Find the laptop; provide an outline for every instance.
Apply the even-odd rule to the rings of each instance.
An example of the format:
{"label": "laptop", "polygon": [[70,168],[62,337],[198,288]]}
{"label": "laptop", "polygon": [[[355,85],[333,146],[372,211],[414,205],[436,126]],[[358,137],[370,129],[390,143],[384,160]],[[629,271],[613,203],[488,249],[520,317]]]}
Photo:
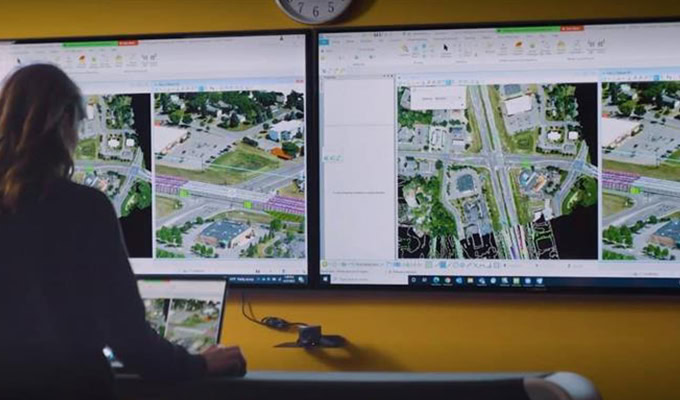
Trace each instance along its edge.
{"label": "laptop", "polygon": [[[221,335],[223,314],[226,301],[226,280],[154,280],[140,279],[137,283],[145,308],[147,321],[158,334],[171,342],[184,347],[190,354],[198,354],[212,345],[219,343]],[[116,372],[125,372],[126,368],[120,360],[115,357],[114,350],[106,346],[102,351]]]}

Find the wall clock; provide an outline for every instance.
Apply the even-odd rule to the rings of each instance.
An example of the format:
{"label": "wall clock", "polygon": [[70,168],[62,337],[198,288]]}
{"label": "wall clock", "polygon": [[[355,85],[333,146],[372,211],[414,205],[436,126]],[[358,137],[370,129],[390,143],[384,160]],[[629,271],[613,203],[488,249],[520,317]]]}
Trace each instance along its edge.
{"label": "wall clock", "polygon": [[335,20],[347,10],[353,0],[275,0],[277,4],[289,17],[298,22],[306,24],[314,25],[326,23]]}

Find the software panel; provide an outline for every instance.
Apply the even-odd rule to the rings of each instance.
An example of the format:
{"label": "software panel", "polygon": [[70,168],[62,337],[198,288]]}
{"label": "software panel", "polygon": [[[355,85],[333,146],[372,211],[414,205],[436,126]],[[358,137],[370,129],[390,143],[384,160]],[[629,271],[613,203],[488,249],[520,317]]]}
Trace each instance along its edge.
{"label": "software panel", "polygon": [[675,23],[546,26],[476,29],[409,30],[321,33],[319,39],[320,111],[321,284],[525,287],[593,286],[680,287],[680,79],[680,25]]}
{"label": "software panel", "polygon": [[73,180],[106,193],[119,215],[135,274],[190,274],[229,275],[234,282],[272,284],[288,283],[303,284],[307,281],[306,159],[305,155],[306,131],[306,36],[302,34],[235,36],[169,39],[74,41],[43,43],[5,43],[0,49],[3,76],[18,66],[39,62],[53,63],[64,69],[82,89],[87,113],[80,130]]}

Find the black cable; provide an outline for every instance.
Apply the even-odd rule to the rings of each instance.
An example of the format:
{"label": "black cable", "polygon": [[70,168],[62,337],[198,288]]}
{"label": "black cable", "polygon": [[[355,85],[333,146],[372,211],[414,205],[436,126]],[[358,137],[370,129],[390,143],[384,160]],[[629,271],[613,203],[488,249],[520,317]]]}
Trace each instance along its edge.
{"label": "black cable", "polygon": [[[241,310],[244,317],[250,321],[257,324],[266,326],[267,325],[258,320],[254,317],[246,314],[246,303],[245,294],[243,291],[241,294]],[[250,309],[251,315],[252,313],[252,308],[249,303],[248,303]]]}
{"label": "black cable", "polygon": [[[246,301],[245,292],[241,292],[241,308],[243,316],[248,320],[252,322],[272,329],[281,330],[288,330],[294,327],[305,327],[309,325],[301,322],[289,322],[281,318],[269,316],[263,318],[259,320],[256,318],[252,309],[252,304]],[[246,303],[249,310],[249,316],[246,312]]]}

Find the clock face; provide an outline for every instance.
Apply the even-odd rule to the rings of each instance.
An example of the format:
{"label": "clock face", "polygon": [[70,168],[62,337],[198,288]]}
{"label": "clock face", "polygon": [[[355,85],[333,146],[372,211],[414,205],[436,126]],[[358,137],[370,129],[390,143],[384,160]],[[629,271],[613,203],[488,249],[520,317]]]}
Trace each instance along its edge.
{"label": "clock face", "polygon": [[299,22],[307,24],[320,24],[328,22],[340,16],[349,6],[352,0],[275,0],[280,8],[290,17]]}

